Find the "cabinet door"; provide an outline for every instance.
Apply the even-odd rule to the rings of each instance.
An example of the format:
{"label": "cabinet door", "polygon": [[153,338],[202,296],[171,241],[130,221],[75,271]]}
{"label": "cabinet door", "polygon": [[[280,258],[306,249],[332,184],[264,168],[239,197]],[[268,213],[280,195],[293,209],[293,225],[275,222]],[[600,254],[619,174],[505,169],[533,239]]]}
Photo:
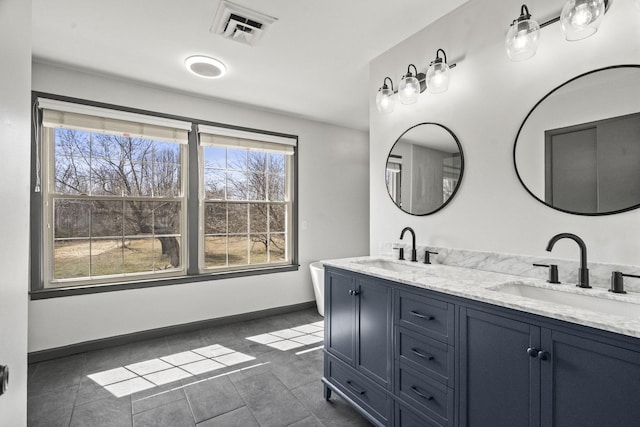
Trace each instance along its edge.
{"label": "cabinet door", "polygon": [[488,313],[460,307],[460,337],[458,345],[460,361],[459,392],[459,425],[471,427],[476,426],[538,426],[540,421],[539,390],[540,363],[538,359],[530,356],[527,352],[528,348],[539,348],[540,328]]}
{"label": "cabinet door", "polygon": [[391,316],[392,290],[390,286],[375,280],[359,279],[359,284],[357,298],[357,323],[356,327],[357,333],[357,368],[366,375],[386,388],[390,388],[391,372],[392,374],[391,329],[392,321]]}
{"label": "cabinet door", "polygon": [[548,359],[541,362],[542,394],[542,416],[543,426],[568,427],[636,426],[640,425],[640,353],[633,351],[552,330],[543,329],[542,346],[549,354]]}
{"label": "cabinet door", "polygon": [[326,346],[328,351],[348,364],[353,366],[355,358],[355,317],[356,299],[354,293],[356,286],[354,277],[331,271],[326,275],[325,282],[325,313],[327,325],[326,338]]}

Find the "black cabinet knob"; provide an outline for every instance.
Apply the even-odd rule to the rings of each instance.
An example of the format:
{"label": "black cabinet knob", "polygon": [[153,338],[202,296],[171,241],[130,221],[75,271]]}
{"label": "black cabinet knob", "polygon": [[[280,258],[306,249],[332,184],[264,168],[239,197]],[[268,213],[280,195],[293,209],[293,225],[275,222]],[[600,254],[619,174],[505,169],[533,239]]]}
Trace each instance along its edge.
{"label": "black cabinet knob", "polygon": [[527,349],[527,353],[530,357],[534,357],[537,358],[541,360],[548,360],[550,356],[548,352],[531,347]]}
{"label": "black cabinet knob", "polygon": [[357,290],[350,290],[348,291],[349,295],[355,296],[359,295],[359,291]]}
{"label": "black cabinet knob", "polygon": [[541,360],[548,360],[549,358],[549,353],[545,351],[541,350],[537,352],[537,358]]}

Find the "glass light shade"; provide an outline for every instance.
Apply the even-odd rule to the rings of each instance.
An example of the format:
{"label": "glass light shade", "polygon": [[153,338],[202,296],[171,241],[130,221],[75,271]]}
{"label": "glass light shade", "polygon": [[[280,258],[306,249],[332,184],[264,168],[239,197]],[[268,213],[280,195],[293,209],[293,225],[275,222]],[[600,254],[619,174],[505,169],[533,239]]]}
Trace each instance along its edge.
{"label": "glass light shade", "polygon": [[526,19],[521,21],[517,20],[510,27],[505,39],[505,47],[508,57],[513,61],[520,61],[528,59],[534,56],[537,50],[539,43],[540,28],[537,22],[532,19]]}
{"label": "glass light shade", "polygon": [[408,74],[403,76],[400,82],[398,89],[398,96],[402,104],[408,105],[416,102],[420,93],[420,85],[418,79],[412,74]]}
{"label": "glass light shade", "polygon": [[563,8],[560,19],[562,30],[567,41],[574,41],[583,39],[592,35],[597,31],[605,12],[605,4],[604,0],[569,0]]}
{"label": "glass light shade", "polygon": [[449,79],[450,69],[446,62],[439,62],[433,61],[429,67],[426,74],[426,78],[427,90],[431,93],[435,94],[445,92],[449,86]]}
{"label": "glass light shade", "polygon": [[376,97],[376,106],[379,112],[385,114],[390,113],[394,111],[396,102],[393,91],[385,85],[381,88],[380,88]]}

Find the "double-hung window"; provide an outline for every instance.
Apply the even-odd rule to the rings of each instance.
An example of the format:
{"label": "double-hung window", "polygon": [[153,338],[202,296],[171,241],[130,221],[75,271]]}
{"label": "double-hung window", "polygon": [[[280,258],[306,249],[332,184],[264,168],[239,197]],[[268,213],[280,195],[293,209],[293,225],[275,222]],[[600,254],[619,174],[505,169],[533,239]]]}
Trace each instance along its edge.
{"label": "double-hung window", "polygon": [[201,233],[200,241],[201,253],[200,265],[202,271],[242,270],[248,267],[269,267],[292,264],[293,197],[294,155],[296,139],[250,132],[234,129],[200,125],[198,129],[200,145],[201,173],[200,179]]}
{"label": "double-hung window", "polygon": [[177,275],[185,271],[185,197],[187,146],[190,123],[46,99],[38,99],[39,107],[42,111],[42,128],[43,255],[42,264],[45,287],[90,284]]}
{"label": "double-hung window", "polygon": [[296,204],[297,137],[228,126],[178,117],[149,114],[61,100],[38,93],[34,121],[34,184],[32,238],[32,294],[36,298],[206,280],[250,274],[297,270]]}

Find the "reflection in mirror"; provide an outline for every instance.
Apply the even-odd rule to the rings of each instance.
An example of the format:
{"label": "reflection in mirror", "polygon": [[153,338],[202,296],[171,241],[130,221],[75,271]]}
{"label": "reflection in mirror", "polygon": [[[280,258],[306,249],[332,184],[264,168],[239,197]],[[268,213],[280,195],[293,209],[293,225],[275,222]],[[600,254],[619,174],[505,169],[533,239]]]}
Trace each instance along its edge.
{"label": "reflection in mirror", "polygon": [[514,147],[514,161],[517,174],[522,184],[535,198],[553,208],[569,213],[585,215],[601,215],[617,213],[640,207],[640,114],[640,66],[626,65],[596,70],[577,77],[556,88],[539,101],[525,119],[517,135]]}
{"label": "reflection in mirror", "polygon": [[449,202],[457,190],[463,174],[464,163],[461,145],[456,137],[447,127],[434,123],[421,123],[410,128],[401,135],[392,147],[387,160],[385,177],[388,192],[393,202],[403,211],[413,215],[427,215],[438,211]]}

